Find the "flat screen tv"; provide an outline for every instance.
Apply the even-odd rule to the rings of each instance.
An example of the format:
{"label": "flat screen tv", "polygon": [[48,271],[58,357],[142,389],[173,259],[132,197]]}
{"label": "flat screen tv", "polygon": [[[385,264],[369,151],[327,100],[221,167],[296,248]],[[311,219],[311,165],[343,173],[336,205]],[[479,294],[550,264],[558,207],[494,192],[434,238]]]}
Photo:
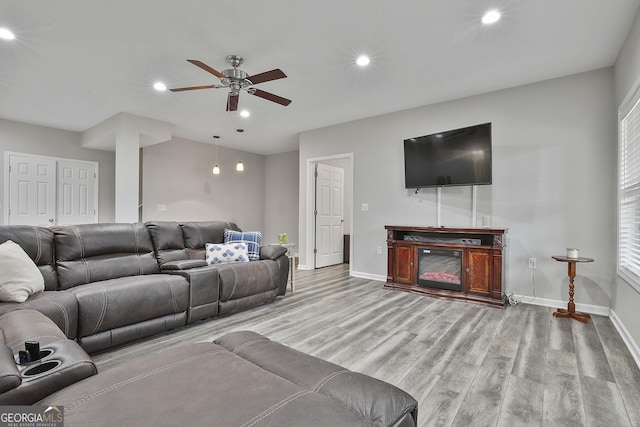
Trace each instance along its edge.
{"label": "flat screen tv", "polygon": [[451,186],[487,185],[492,183],[491,130],[491,122],[468,127],[412,138],[404,140],[405,182],[405,188],[417,188]]}

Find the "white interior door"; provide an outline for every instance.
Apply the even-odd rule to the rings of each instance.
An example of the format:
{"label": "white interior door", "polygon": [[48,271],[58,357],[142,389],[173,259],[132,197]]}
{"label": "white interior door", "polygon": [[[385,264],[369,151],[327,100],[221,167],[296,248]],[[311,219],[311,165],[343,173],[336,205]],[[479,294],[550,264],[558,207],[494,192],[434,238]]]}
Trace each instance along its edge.
{"label": "white interior door", "polygon": [[46,226],[55,224],[56,204],[56,161],[48,158],[26,157],[10,155],[9,160],[9,201],[8,224],[16,224]]}
{"label": "white interior door", "polygon": [[96,222],[96,210],[95,203],[97,171],[97,164],[93,163],[66,161],[60,160],[58,164],[57,189],[58,190],[57,223],[61,225],[91,223]]}
{"label": "white interior door", "polygon": [[46,226],[97,222],[98,166],[97,162],[87,162],[18,153],[7,153],[8,172],[7,199],[8,205],[6,223],[11,224]]}
{"label": "white interior door", "polygon": [[343,263],[344,205],[344,169],[337,167],[321,164],[316,165],[316,204],[315,211],[316,225],[315,229],[316,235],[316,244],[315,249],[316,261],[315,266],[318,268]]}

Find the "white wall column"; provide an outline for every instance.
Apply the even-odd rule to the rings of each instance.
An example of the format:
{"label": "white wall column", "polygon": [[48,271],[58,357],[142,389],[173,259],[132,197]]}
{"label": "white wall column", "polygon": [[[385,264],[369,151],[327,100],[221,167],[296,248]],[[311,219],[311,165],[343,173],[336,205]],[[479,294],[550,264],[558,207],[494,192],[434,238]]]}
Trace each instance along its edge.
{"label": "white wall column", "polygon": [[125,223],[138,222],[139,190],[139,157],[140,137],[139,133],[131,129],[130,130],[124,122],[116,132],[115,177],[115,221]]}
{"label": "white wall column", "polygon": [[81,145],[86,148],[115,151],[115,222],[131,223],[139,221],[140,188],[140,170],[139,153],[140,148],[171,140],[171,124],[125,113],[119,113],[83,132]]}

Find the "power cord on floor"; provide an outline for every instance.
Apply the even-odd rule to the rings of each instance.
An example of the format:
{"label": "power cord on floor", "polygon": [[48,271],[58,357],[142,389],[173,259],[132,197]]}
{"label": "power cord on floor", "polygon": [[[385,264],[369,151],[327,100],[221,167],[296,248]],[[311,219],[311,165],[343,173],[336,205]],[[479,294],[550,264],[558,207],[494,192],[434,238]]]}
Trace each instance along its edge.
{"label": "power cord on floor", "polygon": [[504,297],[506,302],[508,302],[511,306],[515,306],[522,302],[526,302],[525,299],[530,298],[535,299],[536,297],[535,269],[531,269],[532,294],[533,295],[526,295],[522,296],[518,299],[513,293],[509,292],[505,292]]}

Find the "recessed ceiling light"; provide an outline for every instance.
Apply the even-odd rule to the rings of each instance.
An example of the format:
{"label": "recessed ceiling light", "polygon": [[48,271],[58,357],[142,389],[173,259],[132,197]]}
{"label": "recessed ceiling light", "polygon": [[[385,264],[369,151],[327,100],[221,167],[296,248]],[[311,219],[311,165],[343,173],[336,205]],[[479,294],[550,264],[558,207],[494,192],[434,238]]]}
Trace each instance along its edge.
{"label": "recessed ceiling light", "polygon": [[240,112],[240,116],[246,118],[250,116],[250,112],[247,110],[243,110],[241,111]]}
{"label": "recessed ceiling light", "polygon": [[1,39],[10,40],[14,40],[15,38],[15,34],[7,28],[1,27],[0,28],[0,37]]}
{"label": "recessed ceiling light", "polygon": [[165,91],[167,88],[165,84],[161,82],[155,82],[153,86],[154,89],[158,91]]}
{"label": "recessed ceiling light", "polygon": [[495,23],[500,20],[501,16],[501,15],[500,11],[496,9],[494,9],[487,11],[482,17],[481,22],[486,25],[490,25]]}
{"label": "recessed ceiling light", "polygon": [[370,59],[368,56],[364,55],[360,55],[356,60],[356,64],[359,66],[363,67],[369,65],[370,63]]}

